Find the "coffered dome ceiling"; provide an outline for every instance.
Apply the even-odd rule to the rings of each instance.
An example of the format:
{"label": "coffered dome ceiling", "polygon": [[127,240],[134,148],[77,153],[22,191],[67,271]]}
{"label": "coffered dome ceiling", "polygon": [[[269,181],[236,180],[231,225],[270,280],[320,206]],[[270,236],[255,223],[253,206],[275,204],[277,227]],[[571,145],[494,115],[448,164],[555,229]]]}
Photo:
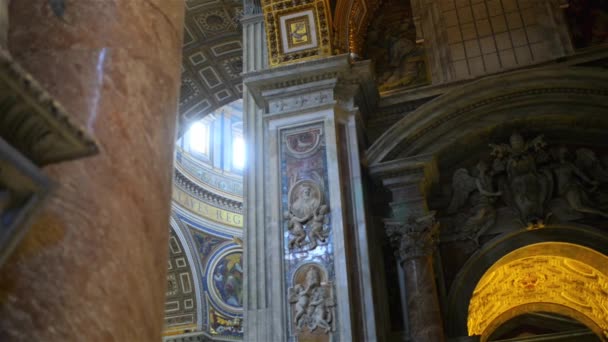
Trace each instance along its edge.
{"label": "coffered dome ceiling", "polygon": [[182,76],[181,96],[179,106],[180,122],[184,128],[188,122],[201,117],[226,104],[241,98],[243,89],[241,76],[242,68],[242,30],[240,22],[243,11],[242,0],[186,0],[186,10],[183,49]]}

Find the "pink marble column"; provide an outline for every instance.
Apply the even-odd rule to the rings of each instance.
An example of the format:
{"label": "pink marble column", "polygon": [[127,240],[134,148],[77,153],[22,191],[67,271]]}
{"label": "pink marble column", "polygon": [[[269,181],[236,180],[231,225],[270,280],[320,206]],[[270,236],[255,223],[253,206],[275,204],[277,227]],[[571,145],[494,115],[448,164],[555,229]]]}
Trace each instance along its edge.
{"label": "pink marble column", "polygon": [[411,217],[405,222],[387,220],[386,225],[387,233],[394,247],[395,251],[404,273],[405,292],[410,336],[412,341],[427,341],[440,342],[445,340],[441,315],[434,273],[432,256],[436,245],[439,232],[439,225],[434,218],[434,213],[419,217]]}
{"label": "pink marble column", "polygon": [[435,341],[439,342],[444,341],[443,329],[436,288],[431,255],[404,260],[401,264],[405,274],[405,285],[407,293],[407,304],[409,315],[410,335],[413,341]]}
{"label": "pink marble column", "polygon": [[98,156],[48,167],[45,172],[59,184],[56,191],[21,244],[0,271],[0,341],[160,341],[163,318],[172,160],[180,71],[184,3],[180,0],[64,0],[65,8],[51,9],[49,0],[19,0],[11,2],[10,15],[9,48],[14,58],[72,113],[73,117],[97,139],[101,151]]}

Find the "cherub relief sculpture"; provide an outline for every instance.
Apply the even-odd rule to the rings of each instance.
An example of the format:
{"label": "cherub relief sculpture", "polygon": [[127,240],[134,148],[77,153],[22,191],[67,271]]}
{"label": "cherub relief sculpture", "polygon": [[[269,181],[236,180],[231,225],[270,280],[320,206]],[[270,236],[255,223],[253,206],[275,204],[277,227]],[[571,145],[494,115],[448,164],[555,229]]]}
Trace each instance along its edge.
{"label": "cherub relief sculpture", "polygon": [[471,239],[477,244],[479,244],[479,237],[496,222],[496,211],[494,207],[497,198],[501,196],[503,192],[495,191],[492,179],[493,174],[485,162],[481,161],[476,166],[478,173],[477,177],[471,176],[467,169],[462,168],[457,170],[454,174],[452,184],[453,192],[451,201],[448,210],[448,214],[454,214],[466,203],[468,198],[471,198],[472,206],[472,215],[467,218],[463,226],[462,230],[466,237]]}
{"label": "cherub relief sculpture", "polygon": [[[555,176],[557,187],[557,194],[566,200],[570,208],[578,212],[599,215],[608,218],[608,213],[604,211],[594,208],[590,203],[588,193],[596,191],[599,185],[599,182],[590,178],[575,165],[567,159],[568,150],[564,146],[557,149],[557,159],[558,163],[551,168]],[[585,185],[589,186],[586,189]]]}
{"label": "cherub relief sculpture", "polygon": [[333,300],[327,300],[329,299],[323,287],[318,287],[314,293],[314,296],[309,306],[313,308],[311,316],[311,322],[309,327],[311,332],[319,328],[323,329],[326,334],[330,332],[332,329],[333,314],[330,305],[333,306]]}
{"label": "cherub relief sculpture", "polygon": [[306,271],[305,276],[302,283],[297,283],[294,287],[289,289],[289,300],[293,307],[293,321],[296,331],[300,332],[307,328],[309,332],[313,332],[320,327],[326,334],[334,330],[333,324],[335,301],[332,294],[332,284],[322,282],[322,277],[321,272],[316,265],[310,265]]}
{"label": "cherub relief sculpture", "polygon": [[[288,197],[290,201],[288,211],[284,213],[284,217],[287,221],[287,226],[290,233],[290,239],[288,245],[290,249],[307,247],[308,249],[312,249],[316,248],[319,242],[324,243],[329,234],[324,228],[326,215],[329,211],[328,205],[324,203],[322,190],[316,181],[309,180],[302,180],[292,185]],[[308,242],[305,241],[308,237]]]}
{"label": "cherub relief sculpture", "polygon": [[527,142],[519,133],[513,133],[509,140],[509,144],[491,145],[490,162],[480,161],[477,165],[477,172],[472,174],[466,169],[457,169],[453,176],[451,201],[446,213],[454,216],[458,235],[478,242],[480,236],[496,223],[498,206],[511,208],[523,226],[528,229],[542,228],[553,216],[563,220],[567,212],[573,212],[580,217],[584,215],[594,215],[608,218],[608,212],[602,207],[601,202],[608,202],[608,196],[602,193],[600,185],[608,182],[608,174],[601,160],[589,148],[577,148],[573,162],[567,148],[563,147],[548,149],[547,144],[541,135]]}

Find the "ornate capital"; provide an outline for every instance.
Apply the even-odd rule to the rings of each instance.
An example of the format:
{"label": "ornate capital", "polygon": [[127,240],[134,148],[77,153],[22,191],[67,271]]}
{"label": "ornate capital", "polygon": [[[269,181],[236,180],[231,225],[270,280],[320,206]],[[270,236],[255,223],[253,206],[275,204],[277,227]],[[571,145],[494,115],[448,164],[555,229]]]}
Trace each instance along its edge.
{"label": "ornate capital", "polygon": [[410,216],[405,224],[398,222],[386,222],[386,232],[389,239],[400,262],[403,262],[410,259],[432,255],[438,241],[439,233],[439,224],[434,217],[435,211],[425,216],[418,217]]}

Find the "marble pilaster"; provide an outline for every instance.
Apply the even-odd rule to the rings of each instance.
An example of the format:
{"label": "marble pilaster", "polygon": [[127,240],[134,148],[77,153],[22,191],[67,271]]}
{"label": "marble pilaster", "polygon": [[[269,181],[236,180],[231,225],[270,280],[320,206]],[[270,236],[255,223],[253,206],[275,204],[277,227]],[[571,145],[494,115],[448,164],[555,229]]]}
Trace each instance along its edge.
{"label": "marble pilaster", "polygon": [[404,292],[402,296],[406,298],[407,322],[409,329],[409,336],[412,341],[436,341],[440,342],[445,340],[433,265],[433,256],[439,233],[439,226],[434,217],[435,213],[428,210],[426,202],[426,195],[431,181],[436,177],[437,173],[435,162],[432,158],[425,156],[416,158],[388,162],[370,167],[371,174],[382,181],[383,186],[390,190],[392,194],[392,200],[390,204],[392,211],[392,217],[385,220],[386,233],[392,245],[404,275]]}
{"label": "marble pilaster", "polygon": [[94,157],[46,167],[46,174],[58,184],[55,193],[33,223],[31,229],[0,271],[0,337],[1,341],[160,341],[166,280],[166,261],[173,148],[179,84],[184,6],[183,1],[117,1],[102,0],[66,1],[61,14],[53,10],[47,0],[29,0],[11,2],[9,44],[12,56],[42,84],[99,143],[100,154]]}
{"label": "marble pilaster", "polygon": [[[265,147],[265,140],[263,122],[260,118],[263,114],[263,110],[258,107],[246,85],[243,94],[243,108],[244,130],[247,149],[247,169],[244,175],[244,208],[245,212],[244,239],[245,246],[244,251],[244,326],[244,341],[270,341],[276,339],[273,333],[277,318],[281,322],[280,315],[273,315],[269,307],[269,298],[271,294],[267,285],[268,281],[267,274],[269,266],[266,256],[267,245],[266,232],[264,222],[264,161],[261,157]],[[264,69],[267,63],[267,53],[265,39],[264,19],[259,6],[259,1],[253,0],[245,2],[246,13],[241,22],[243,26],[243,66],[244,72],[252,72]]]}
{"label": "marble pilaster", "polygon": [[[375,322],[369,316],[374,310],[370,291],[364,294],[362,289],[371,287],[367,246],[363,240],[366,229],[362,193],[357,133],[359,110],[356,99],[365,91],[361,85],[369,78],[371,69],[368,62],[350,64],[348,56],[343,55],[245,74],[244,82],[262,111],[255,124],[263,128],[264,146],[253,158],[259,160],[263,175],[258,192],[263,192],[263,213],[266,219],[247,231],[264,228],[266,279],[256,279],[257,285],[249,284],[250,289],[266,280],[268,308],[267,317],[272,317],[272,340],[291,341],[334,341],[375,340]],[[318,203],[313,204],[315,221],[306,218],[294,220],[294,211],[306,212],[306,207],[294,204],[302,190],[304,183]],[[319,294],[326,308],[324,317],[312,311],[317,304],[298,315],[298,305],[309,305],[301,293],[304,288],[310,289],[312,296]],[[293,225],[299,220],[304,231],[300,233]],[[248,319],[260,319],[260,313]],[[300,240],[293,234],[302,234]],[[320,302],[311,299],[310,304]]]}

